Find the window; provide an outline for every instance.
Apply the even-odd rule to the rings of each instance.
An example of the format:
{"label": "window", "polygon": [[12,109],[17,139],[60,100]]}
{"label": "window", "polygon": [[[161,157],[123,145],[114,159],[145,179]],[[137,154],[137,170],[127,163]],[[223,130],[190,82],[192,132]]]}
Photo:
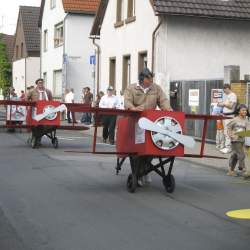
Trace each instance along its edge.
{"label": "window", "polygon": [[52,9],[56,7],[56,0],[50,0],[50,8]]}
{"label": "window", "polygon": [[43,78],[45,87],[47,87],[47,72],[44,72],[43,74]]}
{"label": "window", "polygon": [[139,52],[138,57],[138,73],[139,73],[145,68],[148,66],[148,61],[147,52],[145,51],[143,52]]}
{"label": "window", "polygon": [[20,46],[16,45],[16,59],[18,59],[19,55],[19,47]]}
{"label": "window", "polygon": [[116,88],[116,58],[110,58],[109,65],[109,85],[113,87],[115,90]]}
{"label": "window", "polygon": [[63,43],[63,22],[60,23],[56,25],[55,26],[54,43],[54,47],[57,47],[62,45]]}
{"label": "window", "polygon": [[48,30],[44,30],[43,43],[43,50],[45,53],[48,49]]}
{"label": "window", "polygon": [[116,12],[117,10],[116,17],[116,22],[115,27],[119,27],[119,26],[123,25],[124,13],[124,0],[117,0],[117,7]]}
{"label": "window", "polygon": [[21,58],[23,58],[23,43],[21,43]]}
{"label": "window", "polygon": [[123,77],[122,86],[122,90],[125,90],[127,87],[131,82],[131,66],[130,55],[128,55],[123,57]]}
{"label": "window", "polygon": [[61,98],[62,96],[62,70],[56,70],[54,71],[53,80],[53,94],[56,98],[57,97]]}
{"label": "window", "polygon": [[127,14],[127,18],[130,18],[135,16],[135,0],[128,0]]}

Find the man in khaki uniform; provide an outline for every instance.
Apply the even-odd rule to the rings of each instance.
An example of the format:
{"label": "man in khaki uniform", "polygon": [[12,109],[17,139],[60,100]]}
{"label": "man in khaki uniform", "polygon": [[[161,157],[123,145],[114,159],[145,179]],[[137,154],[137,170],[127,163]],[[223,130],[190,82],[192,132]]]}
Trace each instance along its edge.
{"label": "man in khaki uniform", "polygon": [[27,93],[26,100],[27,101],[37,101],[41,100],[50,101],[52,100],[52,95],[51,91],[45,88],[44,85],[43,79],[37,79],[35,83],[36,83],[36,88],[35,88]]}
{"label": "man in khaki uniform", "polygon": [[[150,109],[154,109],[158,106],[161,110],[172,111],[169,101],[165,94],[160,86],[153,83],[153,75],[147,67],[139,74],[139,83],[130,85],[125,91],[124,98],[124,105],[125,109],[137,111],[141,111]],[[142,156],[140,157],[135,157],[135,160],[140,167],[139,171],[144,169],[150,159],[147,157]],[[144,179],[144,182],[152,182],[149,174],[142,179],[138,179],[138,184],[141,185],[143,184],[143,179]]]}
{"label": "man in khaki uniform", "polygon": [[161,110],[166,110],[171,111],[172,109],[168,100],[165,94],[159,85],[154,84],[152,80],[153,76],[149,69],[146,68],[140,73],[139,78],[139,83],[130,85],[125,91],[124,99],[124,103],[125,109],[140,111],[142,111],[148,109],[156,109],[157,105]]}

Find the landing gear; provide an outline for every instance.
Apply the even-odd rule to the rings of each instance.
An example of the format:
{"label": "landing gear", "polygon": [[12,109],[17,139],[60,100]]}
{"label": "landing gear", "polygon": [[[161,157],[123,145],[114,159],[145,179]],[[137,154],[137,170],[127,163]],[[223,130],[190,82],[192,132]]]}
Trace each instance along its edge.
{"label": "landing gear", "polygon": [[58,139],[59,138],[55,137],[50,140],[52,140],[52,144],[55,149],[59,148],[58,147],[59,141],[58,143]]}
{"label": "landing gear", "polygon": [[[162,182],[164,186],[166,191],[169,193],[173,193],[175,189],[175,179],[173,175],[172,176],[172,171],[175,158],[176,157],[171,157],[164,159],[164,160],[160,157],[155,158],[159,160],[159,164],[153,164],[153,157],[147,156],[129,156],[130,164],[131,168],[131,172],[128,177],[127,182],[127,189],[130,193],[134,193],[139,185],[138,184],[138,179],[154,171],[155,172],[162,177]],[[116,174],[118,174],[121,169],[121,167],[126,158],[126,157],[119,159],[120,158],[117,159]],[[166,165],[168,165],[168,171],[166,175],[165,168]]]}
{"label": "landing gear", "polygon": [[173,175],[169,175],[171,176],[167,176],[163,177],[163,180],[162,181],[165,188],[168,193],[173,193],[175,189],[175,179]]}
{"label": "landing gear", "polygon": [[137,185],[137,177],[135,175],[131,173],[132,174],[129,174],[127,181],[127,188],[128,192],[133,193],[136,191]]}

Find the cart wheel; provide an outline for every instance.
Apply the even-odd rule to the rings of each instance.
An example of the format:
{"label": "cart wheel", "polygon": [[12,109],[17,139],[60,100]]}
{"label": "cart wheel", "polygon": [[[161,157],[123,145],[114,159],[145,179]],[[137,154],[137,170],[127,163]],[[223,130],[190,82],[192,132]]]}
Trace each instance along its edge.
{"label": "cart wheel", "polygon": [[128,192],[133,193],[134,193],[137,187],[137,179],[135,175],[131,174],[129,174],[127,181],[127,188]]}
{"label": "cart wheel", "polygon": [[58,138],[56,137],[52,139],[52,143],[54,148],[57,149],[58,147],[59,141],[58,143]]}
{"label": "cart wheel", "polygon": [[165,188],[168,193],[173,193],[175,189],[175,179],[173,175],[169,175],[171,176],[165,176],[163,179],[163,184]]}
{"label": "cart wheel", "polygon": [[37,147],[37,139],[34,137],[32,137],[31,140],[31,146],[33,149]]}

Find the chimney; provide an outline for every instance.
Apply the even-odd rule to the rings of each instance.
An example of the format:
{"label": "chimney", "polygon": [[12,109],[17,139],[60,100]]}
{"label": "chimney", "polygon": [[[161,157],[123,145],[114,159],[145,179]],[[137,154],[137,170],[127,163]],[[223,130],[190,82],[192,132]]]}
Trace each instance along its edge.
{"label": "chimney", "polygon": [[227,65],[229,66],[224,66],[224,84],[231,84],[233,82],[240,82],[240,66],[234,65]]}

